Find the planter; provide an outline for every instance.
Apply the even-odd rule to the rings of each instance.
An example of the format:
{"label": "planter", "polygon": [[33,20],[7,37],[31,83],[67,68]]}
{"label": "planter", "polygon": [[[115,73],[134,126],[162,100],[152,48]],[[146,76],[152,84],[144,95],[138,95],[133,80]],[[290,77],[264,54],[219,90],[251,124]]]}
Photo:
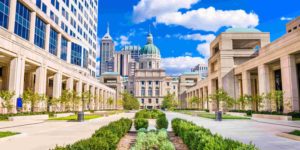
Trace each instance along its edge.
{"label": "planter", "polygon": [[286,133],[280,133],[276,135],[278,136],[290,139],[298,141],[300,141],[300,136],[298,136]]}
{"label": "planter", "polygon": [[244,117],[248,115],[246,113],[232,112],[226,112],[227,115],[235,116]]}
{"label": "planter", "polygon": [[265,119],[280,120],[288,121],[292,120],[292,117],[290,116],[278,115],[274,115],[260,114],[252,114],[252,119]]}
{"label": "planter", "polygon": [[67,117],[75,114],[73,113],[61,113],[59,114],[54,114],[55,119],[56,118],[63,117]]}
{"label": "planter", "polygon": [[9,121],[21,121],[36,120],[48,120],[49,118],[48,114],[44,114],[46,115],[36,115],[22,116],[17,116],[9,117]]}

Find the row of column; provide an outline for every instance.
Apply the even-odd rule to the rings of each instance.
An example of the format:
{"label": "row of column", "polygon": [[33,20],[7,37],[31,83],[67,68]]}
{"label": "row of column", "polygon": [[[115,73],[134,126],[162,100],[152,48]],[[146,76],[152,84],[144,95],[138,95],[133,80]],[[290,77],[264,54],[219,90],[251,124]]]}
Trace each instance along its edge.
{"label": "row of column", "polygon": [[[295,111],[299,111],[299,90],[296,61],[295,60],[295,56],[293,55],[287,55],[280,58],[280,64],[282,83],[283,95],[284,107],[284,111],[285,113]],[[270,78],[274,73],[267,64],[264,64],[257,67],[258,73],[258,93],[261,95],[269,93],[272,90],[271,83],[275,81]],[[242,90],[242,94],[245,95],[251,95],[251,82],[251,76],[250,71],[246,70],[246,71],[242,72],[242,86],[240,90]],[[264,104],[263,110],[268,111],[272,111],[271,109],[271,105],[266,98],[263,101],[263,106]]]}
{"label": "row of column", "polygon": [[[200,104],[202,110],[203,109],[207,109],[209,108],[208,103],[208,88],[209,87],[205,86],[194,90],[187,93],[186,99],[187,101],[194,97],[198,97],[198,98],[202,99],[203,103],[202,107]],[[188,104],[187,107],[189,107]]]}
{"label": "row of column", "polygon": [[[74,77],[68,77],[66,81],[66,89],[71,91],[76,90],[76,91],[80,96],[82,92],[82,88],[86,92],[90,91],[94,105],[90,106],[93,110],[94,108],[99,109],[105,109],[110,108],[107,106],[107,98],[112,98],[116,104],[116,97],[115,93],[107,90],[102,89],[99,87],[85,83],[81,79],[76,82],[75,89],[74,88]],[[8,86],[8,90],[15,93],[12,104],[16,105],[16,98],[21,97],[24,91],[25,69],[25,62],[26,58],[23,56],[19,56],[14,58],[10,61],[9,67]],[[47,94],[47,84],[48,79],[47,66],[41,65],[36,68],[35,73],[35,82],[33,86],[34,92],[41,94]],[[53,83],[52,98],[58,98],[62,95],[63,79],[63,72],[59,71],[53,74]],[[99,104],[96,106],[95,104],[97,103],[94,99],[94,96],[101,97],[103,101],[102,104],[106,104],[106,105],[100,106]],[[16,112],[15,108],[12,112]]]}

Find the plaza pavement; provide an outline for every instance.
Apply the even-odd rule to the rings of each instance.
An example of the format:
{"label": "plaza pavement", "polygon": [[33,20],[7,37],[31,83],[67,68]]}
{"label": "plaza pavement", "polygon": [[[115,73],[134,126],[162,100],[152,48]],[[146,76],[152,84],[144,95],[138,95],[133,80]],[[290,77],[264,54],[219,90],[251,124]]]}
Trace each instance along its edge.
{"label": "plaza pavement", "polygon": [[20,135],[14,136],[7,138],[0,138],[0,149],[3,150],[48,150],[55,147],[56,145],[60,145],[60,146],[73,143],[81,139],[89,138],[94,132],[94,131],[107,124],[113,121],[115,121],[123,117],[126,118],[133,118],[135,113],[121,113],[105,117],[103,117],[83,122],[77,122],[55,121],[49,121],[39,122],[35,121],[31,122],[30,121],[22,122],[0,122],[0,131],[5,131],[20,132]]}
{"label": "plaza pavement", "polygon": [[[259,149],[264,150],[296,150],[300,149],[300,142],[277,136],[275,135],[282,132],[288,132],[292,131],[296,129],[300,130],[300,128],[293,127],[281,125],[272,124],[264,122],[259,122],[251,120],[226,120],[219,122],[209,119],[179,113],[171,112],[166,112],[166,115],[169,121],[175,118],[180,118],[185,119],[191,121],[200,126],[210,129],[213,133],[217,133],[225,137],[231,138],[245,143],[249,143],[251,142],[256,145]],[[171,123],[168,129],[170,130]]]}

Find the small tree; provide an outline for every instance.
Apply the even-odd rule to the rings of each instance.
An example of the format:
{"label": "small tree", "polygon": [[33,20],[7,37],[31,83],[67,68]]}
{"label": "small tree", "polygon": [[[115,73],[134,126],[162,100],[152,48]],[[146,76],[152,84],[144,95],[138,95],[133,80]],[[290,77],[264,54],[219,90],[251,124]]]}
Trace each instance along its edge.
{"label": "small tree", "polygon": [[139,109],[140,104],[139,104],[138,100],[129,93],[127,92],[123,92],[125,93],[122,93],[123,100],[122,101],[123,108],[127,110],[135,110]]}
{"label": "small tree", "polygon": [[277,112],[283,112],[283,95],[284,95],[283,91],[279,90],[275,90],[277,91],[273,91],[267,94],[266,97],[268,99],[272,102],[271,103],[273,102],[274,103],[276,108],[275,108]]}
{"label": "small tree", "polygon": [[2,90],[4,91],[0,91],[0,96],[2,100],[1,104],[3,108],[6,108],[8,112],[11,112],[11,110],[13,107],[12,102],[11,102],[13,97],[15,94],[14,92],[6,91]]}
{"label": "small tree", "polygon": [[71,92],[67,90],[63,90],[61,96],[61,108],[63,108],[63,110],[68,109],[66,110],[70,110],[71,106],[70,108],[70,104],[72,101],[72,96],[73,96]]}
{"label": "small tree", "polygon": [[110,96],[107,101],[111,109],[112,109],[112,104],[113,106],[114,101]]}
{"label": "small tree", "polygon": [[200,108],[200,99],[198,97],[194,96],[195,97],[191,97],[189,100],[192,106],[194,105],[192,104],[196,104],[198,109]]}
{"label": "small tree", "polygon": [[33,90],[27,89],[23,94],[23,98],[24,104],[30,104],[31,106],[31,111],[34,112],[37,104],[42,101],[45,101],[46,99],[45,95],[41,95],[32,91]]}
{"label": "small tree", "polygon": [[233,97],[232,99],[223,89],[219,89],[218,91],[217,89],[215,93],[210,95],[210,97],[211,99],[216,101],[217,109],[218,112],[220,109],[220,102],[224,102],[224,104],[228,107],[232,107],[234,103]]}
{"label": "small tree", "polygon": [[75,111],[77,106],[79,106],[81,98],[81,97],[77,92],[73,90],[72,92],[71,90],[71,102],[73,106],[73,111]]}
{"label": "small tree", "polygon": [[169,109],[171,109],[177,106],[176,100],[175,99],[175,95],[173,94],[168,93],[166,96],[164,96],[162,104],[162,108]]}
{"label": "small tree", "polygon": [[83,112],[85,109],[86,102],[88,105],[91,98],[90,92],[88,91],[86,91],[82,93],[82,98],[83,102],[82,100]]}

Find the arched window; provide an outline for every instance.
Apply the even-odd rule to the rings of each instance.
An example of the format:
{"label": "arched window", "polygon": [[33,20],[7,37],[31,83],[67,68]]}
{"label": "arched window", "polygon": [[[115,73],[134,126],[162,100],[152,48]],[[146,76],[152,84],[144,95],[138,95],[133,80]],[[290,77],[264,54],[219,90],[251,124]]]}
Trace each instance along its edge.
{"label": "arched window", "polygon": [[152,69],[152,62],[149,62],[149,69]]}

